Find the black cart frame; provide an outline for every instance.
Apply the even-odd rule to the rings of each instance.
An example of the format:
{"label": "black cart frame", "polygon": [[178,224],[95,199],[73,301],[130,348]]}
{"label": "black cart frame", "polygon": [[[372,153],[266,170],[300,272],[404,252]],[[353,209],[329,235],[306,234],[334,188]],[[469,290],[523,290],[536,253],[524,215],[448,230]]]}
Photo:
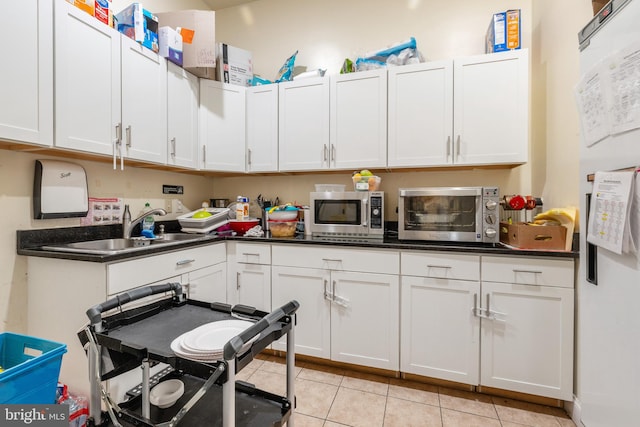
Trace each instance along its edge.
{"label": "black cart frame", "polygon": [[[89,323],[78,335],[82,344],[86,346],[89,363],[90,399],[90,422],[97,426],[110,422],[116,426],[129,425],[155,427],[169,427],[188,420],[192,425],[203,423],[206,416],[206,425],[218,425],[222,427],[280,425],[294,426],[292,414],[295,403],[294,382],[295,376],[294,315],[300,305],[296,301],[292,301],[268,313],[243,305],[232,306],[219,303],[207,303],[187,299],[179,282],[139,288],[119,295],[87,310]],[[235,318],[252,321],[253,325],[227,342],[223,349],[223,359],[215,362],[205,363],[182,358],[171,350],[170,343],[180,335],[206,323]],[[257,389],[253,385],[236,380],[236,374],[270,344],[286,334],[286,398]],[[149,399],[151,382],[163,380],[170,377],[179,377],[190,386],[190,393],[184,395],[169,411],[150,406]],[[129,399],[119,404],[113,400],[103,385],[104,381],[138,367],[142,367],[142,381],[137,388],[128,392]],[[169,365],[160,378],[150,378],[150,367],[157,363],[165,363]],[[158,294],[166,294],[142,305],[138,305],[125,311],[124,306],[132,302]],[[252,339],[251,347],[239,354],[242,348]],[[114,314],[102,315],[114,309],[120,309]],[[106,414],[102,410],[102,403],[106,409]]]}

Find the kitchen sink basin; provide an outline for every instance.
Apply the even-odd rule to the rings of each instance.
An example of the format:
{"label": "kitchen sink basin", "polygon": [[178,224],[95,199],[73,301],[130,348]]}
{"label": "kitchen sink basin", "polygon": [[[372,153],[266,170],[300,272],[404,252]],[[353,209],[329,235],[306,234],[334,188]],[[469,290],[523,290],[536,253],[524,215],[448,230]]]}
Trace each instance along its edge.
{"label": "kitchen sink basin", "polygon": [[166,233],[154,239],[136,238],[116,238],[51,245],[43,246],[42,249],[56,251],[89,254],[109,255],[137,251],[142,251],[162,245],[166,245],[177,244],[190,241],[205,240],[211,237],[206,235],[198,234]]}

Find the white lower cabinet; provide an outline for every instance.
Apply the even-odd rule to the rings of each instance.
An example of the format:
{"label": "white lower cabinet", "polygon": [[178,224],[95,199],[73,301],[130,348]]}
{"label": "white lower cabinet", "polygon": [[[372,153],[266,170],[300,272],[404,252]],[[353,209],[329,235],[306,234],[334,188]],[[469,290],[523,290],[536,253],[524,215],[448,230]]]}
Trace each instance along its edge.
{"label": "white lower cabinet", "polygon": [[229,303],[234,304],[240,304],[250,306],[266,312],[271,312],[271,268],[270,245],[235,242],[228,242],[227,253],[234,261],[230,263],[234,271],[229,276],[229,290],[230,294]]}
{"label": "white lower cabinet", "polygon": [[[67,344],[67,352],[63,358],[60,379],[78,394],[89,395],[88,362],[87,357],[76,335],[88,322],[86,310],[120,293],[145,285],[181,282],[195,299],[217,299],[218,289],[225,287],[224,275],[226,255],[224,241],[214,244],[173,251],[142,258],[138,258],[109,263],[103,263],[36,257],[28,257],[28,334]],[[122,396],[127,390],[131,381],[139,380],[139,375],[127,375],[121,382],[119,377],[109,382],[109,386],[115,396]],[[196,287],[187,286],[190,280]]]}
{"label": "white lower cabinet", "polygon": [[480,318],[475,316],[472,308],[480,290],[480,256],[470,255],[402,252],[401,259],[402,270],[401,283],[401,371],[414,374],[474,385],[479,382]]}
{"label": "white lower cabinet", "polygon": [[401,370],[405,372],[473,385],[477,385],[567,400],[572,398],[573,340],[573,260],[559,259],[484,256],[402,252]]}
{"label": "white lower cabinet", "polygon": [[193,271],[182,277],[181,283],[185,284],[188,298],[205,302],[227,302],[227,291],[226,287],[227,279],[227,262],[222,262],[217,264]]}
{"label": "white lower cabinet", "polygon": [[[276,307],[294,298],[301,304],[297,313],[296,346],[297,353],[349,363],[391,370],[399,370],[399,282],[398,278],[399,264],[399,253],[392,251],[334,248],[285,246],[273,245],[272,250],[272,305]],[[286,350],[285,342],[274,342],[273,347],[279,350]]]}

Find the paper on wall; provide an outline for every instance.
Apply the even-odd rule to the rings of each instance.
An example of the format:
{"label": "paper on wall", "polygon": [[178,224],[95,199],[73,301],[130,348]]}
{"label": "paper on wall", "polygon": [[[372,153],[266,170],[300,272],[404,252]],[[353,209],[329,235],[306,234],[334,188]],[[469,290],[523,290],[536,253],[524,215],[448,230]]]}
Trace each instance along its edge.
{"label": "paper on wall", "polygon": [[611,109],[611,133],[616,134],[639,128],[640,128],[640,43],[637,42],[617,52],[606,59],[606,68],[608,72],[607,84],[611,87],[606,92],[610,98],[608,101]]}
{"label": "paper on wall", "polygon": [[606,99],[606,71],[602,62],[586,74],[576,87],[575,94],[582,129],[582,133],[586,146],[590,146],[605,138],[611,134],[611,127]]}
{"label": "paper on wall", "polygon": [[89,197],[89,208],[88,215],[81,220],[81,225],[97,225],[116,224],[122,222],[123,202],[121,198],[97,198]]}

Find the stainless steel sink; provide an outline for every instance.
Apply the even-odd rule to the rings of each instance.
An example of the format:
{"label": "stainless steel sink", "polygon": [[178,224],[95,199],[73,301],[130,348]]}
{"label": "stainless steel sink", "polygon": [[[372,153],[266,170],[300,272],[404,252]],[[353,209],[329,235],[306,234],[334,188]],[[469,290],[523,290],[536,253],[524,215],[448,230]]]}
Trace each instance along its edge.
{"label": "stainless steel sink", "polygon": [[133,238],[116,238],[52,245],[43,246],[42,249],[56,251],[89,254],[110,255],[127,252],[142,251],[162,245],[178,244],[183,242],[210,239],[208,235],[197,234],[167,233],[155,239]]}

